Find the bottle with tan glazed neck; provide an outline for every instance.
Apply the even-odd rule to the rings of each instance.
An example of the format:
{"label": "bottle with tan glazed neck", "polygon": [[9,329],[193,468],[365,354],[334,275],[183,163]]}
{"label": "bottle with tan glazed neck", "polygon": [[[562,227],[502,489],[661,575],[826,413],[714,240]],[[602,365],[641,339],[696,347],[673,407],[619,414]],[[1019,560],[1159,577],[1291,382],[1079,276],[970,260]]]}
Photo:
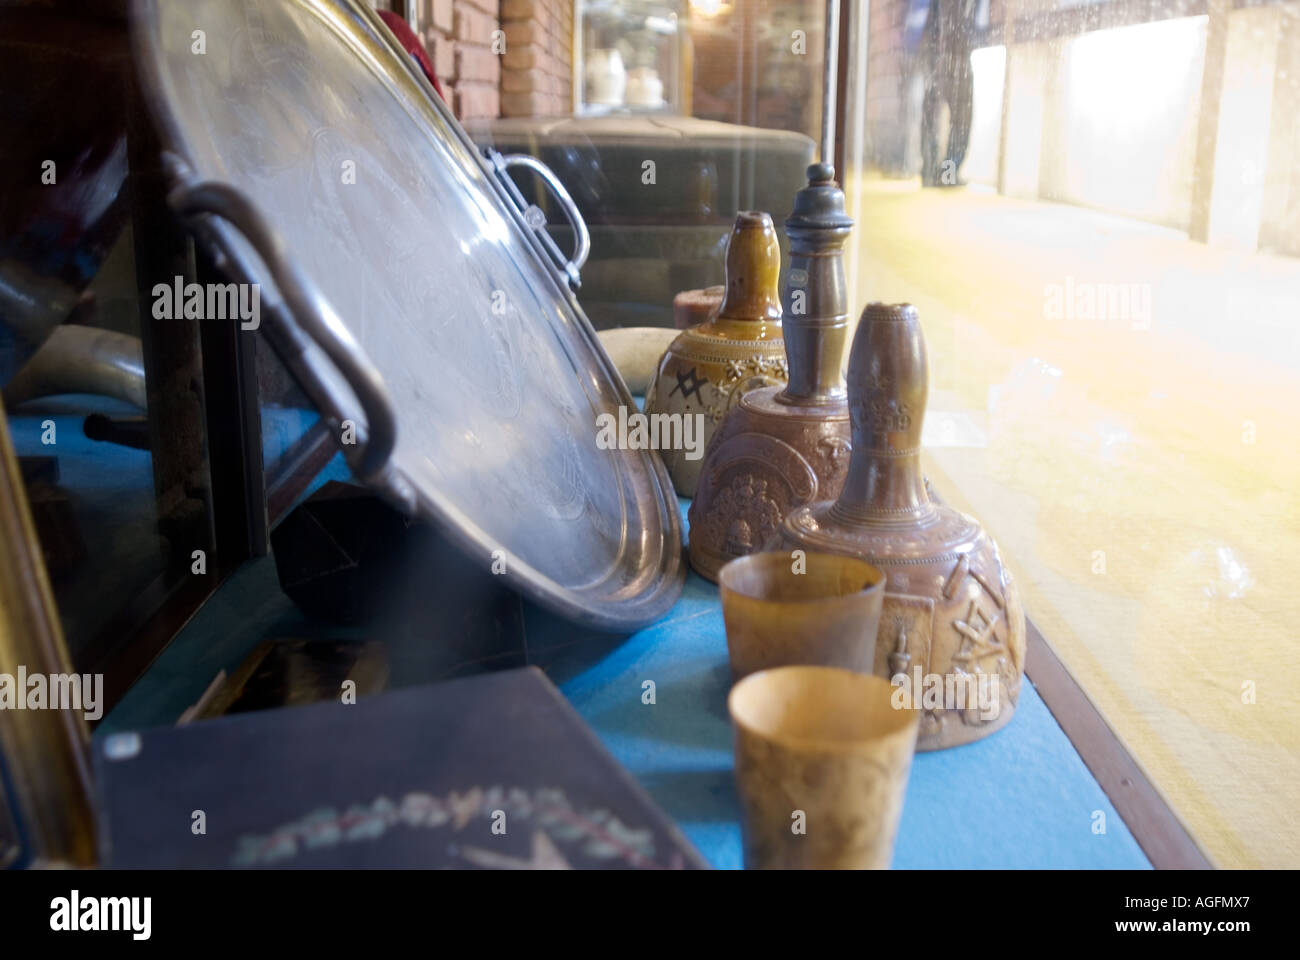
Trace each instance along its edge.
{"label": "bottle with tan glazed neck", "polygon": [[927,358],[921,327],[914,306],[872,303],[864,311],[853,343],[847,375],[853,446],[848,473],[840,497],[793,510],[766,548],[851,554],[886,571],[886,592],[876,645],[874,673],[891,679],[903,674],[910,705],[923,710],[917,749],[930,750],[965,744],[998,730],[1010,720],[1018,700],[1025,655],[1025,622],[1019,594],[992,538],[975,519],[931,498],[921,470],[921,436],[928,391]]}
{"label": "bottle with tan glazed neck", "polygon": [[726,258],[726,288],[722,304],[715,318],[683,331],[670,345],[660,361],[657,373],[646,395],[645,413],[691,416],[703,414],[703,435],[688,434],[695,443],[659,450],[680,495],[694,496],[704,449],[724,415],[750,390],[786,384],[787,371],[782,329],[782,310],[779,295],[780,251],[775,229],[767,212],[749,211],[737,215],[729,240]]}

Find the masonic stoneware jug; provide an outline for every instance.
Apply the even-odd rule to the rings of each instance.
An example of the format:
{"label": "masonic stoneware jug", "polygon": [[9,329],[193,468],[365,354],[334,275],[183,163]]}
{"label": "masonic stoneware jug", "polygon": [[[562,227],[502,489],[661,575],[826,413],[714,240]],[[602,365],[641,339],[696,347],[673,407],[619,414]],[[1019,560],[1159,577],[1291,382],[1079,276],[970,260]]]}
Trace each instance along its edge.
{"label": "masonic stoneware jug", "polygon": [[771,217],[765,212],[749,211],[737,215],[729,240],[725,266],[725,292],[722,305],[713,319],[681,332],[665,352],[645,401],[645,413],[690,416],[702,415],[703,438],[684,449],[659,449],[679,495],[693,497],[705,447],[721,419],[747,391],[786,384],[787,369],[782,330],[782,309],[779,296],[780,250]]}
{"label": "masonic stoneware jug", "polygon": [[975,519],[933,499],[920,469],[921,437],[928,388],[925,344],[915,307],[874,303],[865,308],[854,339],[847,373],[853,444],[848,474],[839,498],[799,508],[791,513],[767,548],[853,554],[886,571],[886,591],[876,646],[875,674],[893,679],[906,696],[907,705],[921,710],[918,750],[940,749],[970,742],[998,730],[1010,720],[1018,699],[1025,655],[1025,620],[1018,592],[992,538]]}

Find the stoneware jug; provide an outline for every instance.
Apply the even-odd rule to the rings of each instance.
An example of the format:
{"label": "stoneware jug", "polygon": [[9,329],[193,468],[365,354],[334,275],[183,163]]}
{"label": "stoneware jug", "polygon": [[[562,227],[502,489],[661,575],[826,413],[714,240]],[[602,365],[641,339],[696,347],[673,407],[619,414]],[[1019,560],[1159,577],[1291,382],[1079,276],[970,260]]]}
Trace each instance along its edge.
{"label": "stoneware jug", "polygon": [[851,554],[886,571],[886,589],[875,654],[875,674],[892,679],[901,677],[906,705],[921,710],[918,750],[933,750],[971,742],[998,730],[1010,720],[1018,700],[1025,655],[1025,620],[1018,592],[992,538],[975,519],[933,499],[927,487],[920,466],[922,424],[928,392],[926,350],[916,309],[909,304],[875,304],[866,307],[852,345],[847,382],[853,442],[848,475],[839,498],[799,508],[791,513],[767,548]]}
{"label": "stoneware jug", "polygon": [[808,167],[808,185],[796,194],[793,212],[784,224],[792,252],[785,290],[783,330],[789,373],[788,385],[748,391],[722,421],[705,455],[689,516],[690,561],[696,572],[715,581],[724,563],[759,550],[794,507],[838,496],[847,473],[851,446],[847,393],[840,371],[848,321],[842,251],[854,223],[845,213],[844,196],[829,165],[819,163]]}
{"label": "stoneware jug", "polygon": [[[645,413],[702,417],[703,443],[707,444],[721,419],[750,390],[786,384],[787,368],[782,331],[782,309],[779,296],[780,250],[772,220],[766,212],[741,212],[736,218],[729,240],[725,264],[725,292],[721,307],[714,318],[680,333],[665,352],[645,401]],[[698,442],[688,447],[659,448],[678,494],[693,497],[705,449],[696,433],[687,434]]]}

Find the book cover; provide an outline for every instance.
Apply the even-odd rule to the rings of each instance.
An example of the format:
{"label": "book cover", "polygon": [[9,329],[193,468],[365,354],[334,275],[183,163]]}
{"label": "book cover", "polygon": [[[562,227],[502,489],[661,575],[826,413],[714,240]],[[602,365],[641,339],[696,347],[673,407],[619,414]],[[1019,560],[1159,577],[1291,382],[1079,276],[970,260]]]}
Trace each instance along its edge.
{"label": "book cover", "polygon": [[707,864],[593,733],[540,670],[524,668],[383,693],[351,704],[329,703],[227,716],[178,727],[113,734],[95,742],[103,865],[118,868],[472,868],[507,869],[588,868],[704,868]]}

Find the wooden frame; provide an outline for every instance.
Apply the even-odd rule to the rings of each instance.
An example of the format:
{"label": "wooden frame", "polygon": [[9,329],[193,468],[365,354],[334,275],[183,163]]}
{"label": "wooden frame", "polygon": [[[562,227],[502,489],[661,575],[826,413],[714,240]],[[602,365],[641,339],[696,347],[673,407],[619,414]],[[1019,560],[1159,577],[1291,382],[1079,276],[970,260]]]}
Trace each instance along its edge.
{"label": "wooden frame", "polygon": [[[13,831],[14,837],[0,833],[0,866],[7,861],[36,866],[93,867],[97,854],[93,812],[88,726],[80,713],[64,709],[12,710],[0,710],[0,830]],[[28,673],[67,674],[73,673],[18,465],[10,439],[7,419],[0,405],[0,672],[14,677],[22,666]]]}
{"label": "wooden frame", "polygon": [[1214,866],[1188,831],[1032,622],[1027,620],[1026,672],[1047,707],[1105,793],[1152,864],[1156,869],[1205,869]]}

